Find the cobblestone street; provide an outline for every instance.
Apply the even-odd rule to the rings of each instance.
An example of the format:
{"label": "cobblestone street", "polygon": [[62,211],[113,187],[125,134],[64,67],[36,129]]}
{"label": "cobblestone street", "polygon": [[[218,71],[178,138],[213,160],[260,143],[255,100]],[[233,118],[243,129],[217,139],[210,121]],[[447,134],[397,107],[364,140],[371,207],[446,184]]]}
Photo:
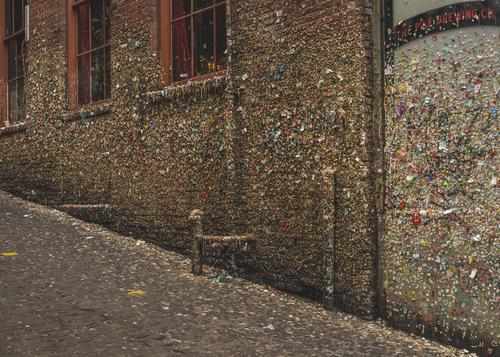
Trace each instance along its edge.
{"label": "cobblestone street", "polygon": [[209,276],[194,277],[189,274],[190,264],[186,257],[108,231],[98,226],[82,222],[57,211],[30,203],[0,192],[0,356],[171,356],[175,355],[254,356],[461,356],[459,351],[387,328],[382,323],[364,321],[343,313],[325,311],[317,304],[267,287],[236,279],[229,279],[219,282]]}

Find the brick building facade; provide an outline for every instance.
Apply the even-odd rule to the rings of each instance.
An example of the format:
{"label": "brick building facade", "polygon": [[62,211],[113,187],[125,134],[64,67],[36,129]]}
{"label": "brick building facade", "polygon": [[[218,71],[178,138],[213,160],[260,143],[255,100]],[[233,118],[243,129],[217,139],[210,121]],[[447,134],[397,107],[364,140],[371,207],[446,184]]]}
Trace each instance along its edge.
{"label": "brick building facade", "polygon": [[[29,36],[19,47],[23,76],[10,75],[7,26],[0,21],[0,37],[5,39],[0,64],[0,101],[6,104],[12,96],[21,104],[12,115],[12,105],[1,106],[0,118],[0,188],[105,224],[115,230],[150,239],[165,247],[187,252],[191,244],[187,216],[194,207],[204,209],[207,232],[225,234],[252,232],[257,238],[257,263],[247,269],[282,288],[317,297],[330,294],[335,305],[368,318],[386,314],[385,280],[387,276],[378,259],[388,259],[379,248],[384,197],[384,135],[382,97],[382,4],[378,1],[356,0],[235,0],[221,1],[117,0],[105,1],[27,0],[29,19],[18,30]],[[25,97],[21,98],[12,89],[22,76]],[[2,12],[10,0],[0,0]],[[211,30],[212,37],[202,37]]]}

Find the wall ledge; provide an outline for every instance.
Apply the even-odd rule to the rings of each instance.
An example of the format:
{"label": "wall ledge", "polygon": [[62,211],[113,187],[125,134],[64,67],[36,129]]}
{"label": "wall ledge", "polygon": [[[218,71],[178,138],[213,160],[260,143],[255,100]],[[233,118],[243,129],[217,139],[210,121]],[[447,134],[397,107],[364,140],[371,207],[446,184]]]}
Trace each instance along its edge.
{"label": "wall ledge", "polygon": [[143,95],[147,100],[150,105],[173,102],[180,99],[189,99],[193,98],[198,99],[204,99],[224,92],[227,86],[227,75],[215,76],[204,80],[196,81],[191,81],[183,84],[170,86],[166,87],[162,90],[143,93]]}
{"label": "wall ledge", "polygon": [[89,107],[80,109],[61,116],[60,118],[62,122],[71,122],[82,121],[103,116],[112,113],[112,107],[111,103],[105,103]]}
{"label": "wall ledge", "polygon": [[11,125],[6,127],[0,128],[0,137],[2,136],[6,136],[15,134],[16,133],[25,132],[27,128],[27,124],[25,123],[21,123],[19,124]]}

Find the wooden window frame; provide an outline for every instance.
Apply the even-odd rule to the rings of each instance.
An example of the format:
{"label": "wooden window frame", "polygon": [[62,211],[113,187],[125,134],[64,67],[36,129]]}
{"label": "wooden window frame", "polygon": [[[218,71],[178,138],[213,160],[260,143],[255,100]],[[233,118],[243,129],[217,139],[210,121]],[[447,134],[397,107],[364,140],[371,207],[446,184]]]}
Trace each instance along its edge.
{"label": "wooden window frame", "polygon": [[[159,16],[159,49],[162,67],[164,72],[163,81],[163,85],[181,85],[190,82],[194,82],[203,81],[227,73],[227,67],[221,70],[216,71],[198,76],[194,75],[194,70],[192,65],[193,76],[186,79],[175,81],[173,79],[173,73],[172,58],[173,54],[172,25],[173,21],[172,16],[172,0],[158,0]],[[192,23],[193,25],[193,15],[204,12],[211,8],[215,8],[222,5],[226,6],[226,18],[231,15],[227,9],[230,0],[219,1],[221,0],[215,0],[213,4],[205,8],[199,10],[193,11],[193,0],[191,0],[191,12],[187,15],[176,18],[177,21],[182,18],[191,18]],[[194,63],[194,36],[192,36],[191,49],[192,63]],[[192,33],[194,30],[194,26],[192,25]],[[227,26],[226,28],[226,34],[228,31]],[[215,32],[214,28],[214,36],[216,36]],[[213,56],[217,56],[215,52]],[[216,26],[214,21],[214,27]]]}
{"label": "wooden window frame", "polygon": [[[81,5],[90,1],[91,0],[66,0],[67,35],[67,45],[68,81],[69,103],[70,110],[75,110],[79,108],[84,108],[96,106],[111,101],[110,97],[95,101],[90,98],[90,102],[85,104],[80,105],[78,102],[78,57],[82,55],[78,53],[78,18],[76,8]],[[111,46],[111,42],[106,45],[101,46],[103,49]],[[93,49],[89,49],[89,53],[98,50],[98,48]],[[92,92],[90,92],[90,97],[92,97]],[[88,30],[91,31],[91,26]],[[110,81],[111,79],[111,72],[110,74]]]}
{"label": "wooden window frame", "polygon": [[[11,123],[9,115],[9,95],[8,90],[9,82],[14,80],[16,81],[21,77],[19,76],[14,79],[9,81],[8,74],[9,70],[8,61],[8,41],[16,38],[22,35],[25,36],[25,14],[24,14],[26,2],[23,0],[22,9],[22,15],[21,19],[22,23],[22,28],[20,31],[10,34],[6,38],[6,24],[5,22],[6,16],[5,12],[6,0],[0,0],[0,108],[0,112],[4,122],[0,122],[0,128],[7,127],[13,125],[22,124],[22,122]],[[22,77],[25,78],[26,68],[24,68]],[[25,111],[26,109],[26,103],[25,105]]]}
{"label": "wooden window frame", "polygon": [[4,40],[5,38],[5,0],[0,0],[0,106],[2,122],[0,122],[0,128],[8,126],[9,122],[8,113],[8,105],[7,88],[8,66],[8,62],[7,58],[8,54],[7,47]]}

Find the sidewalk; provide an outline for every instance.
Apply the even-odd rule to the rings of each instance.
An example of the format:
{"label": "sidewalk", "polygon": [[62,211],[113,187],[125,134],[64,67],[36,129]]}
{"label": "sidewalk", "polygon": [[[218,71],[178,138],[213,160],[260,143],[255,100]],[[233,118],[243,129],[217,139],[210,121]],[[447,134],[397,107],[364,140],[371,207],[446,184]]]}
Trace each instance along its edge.
{"label": "sidewalk", "polygon": [[[0,192],[0,356],[259,356],[440,356],[462,356],[456,350],[384,327],[382,323],[367,322],[343,313],[326,311],[316,304],[273,289],[236,279],[218,279],[190,276],[190,263],[185,257],[114,233],[97,226],[74,219],[60,212],[30,203]],[[2,256],[7,252],[17,252],[18,256]]]}

